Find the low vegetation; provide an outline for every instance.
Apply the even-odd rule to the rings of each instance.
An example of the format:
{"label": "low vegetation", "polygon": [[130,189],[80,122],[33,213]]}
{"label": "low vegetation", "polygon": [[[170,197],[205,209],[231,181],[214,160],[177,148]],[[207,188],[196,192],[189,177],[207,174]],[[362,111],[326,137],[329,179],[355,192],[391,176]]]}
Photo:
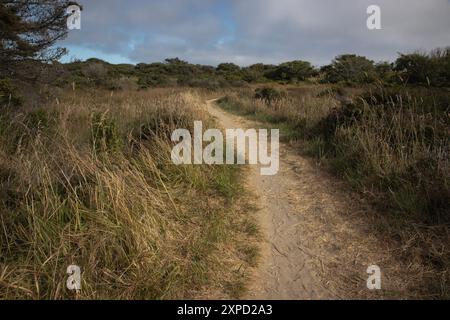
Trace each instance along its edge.
{"label": "low vegetation", "polygon": [[[192,128],[194,119],[210,123],[200,106],[199,97],[194,94],[177,92],[120,93],[115,95],[97,90],[93,92],[70,92],[60,101],[27,111],[3,110],[0,120],[0,282],[0,299],[159,299],[196,298],[214,289],[225,297],[237,297],[245,287],[248,268],[255,263],[253,243],[257,236],[257,230],[240,191],[237,168],[220,166],[174,166],[170,159],[171,144],[170,135],[174,128]],[[66,269],[70,264],[82,267],[82,291],[77,295],[66,289]]]}
{"label": "low vegetation", "polygon": [[373,228],[388,242],[394,239],[405,264],[419,261],[426,273],[421,275],[422,282],[409,288],[419,296],[436,297],[448,297],[450,281],[450,251],[448,247],[450,220],[448,209],[450,205],[450,160],[449,156],[450,140],[450,93],[446,90],[432,88],[404,87],[369,87],[360,90],[322,86],[304,86],[300,88],[291,88],[287,97],[271,101],[257,98],[261,89],[257,90],[256,98],[252,90],[241,90],[232,92],[218,102],[224,109],[268,123],[283,130],[285,141],[299,142],[299,150],[317,159],[337,175],[345,180],[378,208],[381,216],[380,224]]}
{"label": "low vegetation", "polygon": [[[174,166],[170,160],[170,135],[175,128],[192,128],[195,119],[213,125],[201,107],[201,100],[193,91],[226,95],[219,102],[223,108],[282,129],[284,141],[299,142],[299,150],[315,158],[348,183],[379,208],[379,223],[372,227],[382,240],[391,242],[405,266],[418,265],[409,288],[416,298],[450,297],[450,215],[450,149],[450,48],[436,49],[428,53],[402,53],[395,62],[375,62],[363,56],[348,54],[338,56],[329,65],[318,68],[306,61],[296,60],[274,65],[258,64],[242,67],[232,63],[221,63],[217,67],[192,64],[177,58],[167,58],[164,62],[114,65],[95,58],[63,64],[56,61],[67,51],[55,44],[67,35],[67,8],[73,1],[59,0],[4,1],[0,5],[0,261],[0,298],[57,299],[72,298],[99,299],[164,299],[210,297],[237,297],[243,293],[249,268],[255,266],[258,252],[253,244],[258,232],[242,190],[239,169],[226,166]],[[83,269],[83,290],[77,295],[66,289],[66,268],[74,263]]]}
{"label": "low vegetation", "polygon": [[[400,54],[399,58],[393,63],[383,62],[376,63],[362,56],[347,54],[336,57],[331,64],[318,69],[312,66],[309,62],[296,60],[275,65],[256,64],[245,67],[241,67],[232,63],[222,63],[216,67],[190,64],[177,58],[167,59],[163,62],[133,65],[113,65],[98,59],[90,59],[83,62],[78,60],[68,64],[60,64],[56,63],[47,67],[46,74],[47,82],[62,87],[75,85],[79,87],[94,87],[112,90],[143,89],[154,87],[197,87],[217,90],[225,88],[248,86],[252,84],[265,83],[295,84],[305,81],[311,83],[340,84],[347,86],[354,86],[370,84],[382,84],[392,86],[408,84],[442,87],[450,86],[450,53],[449,48],[433,50],[430,54],[422,53]],[[34,67],[39,68],[40,64]]]}

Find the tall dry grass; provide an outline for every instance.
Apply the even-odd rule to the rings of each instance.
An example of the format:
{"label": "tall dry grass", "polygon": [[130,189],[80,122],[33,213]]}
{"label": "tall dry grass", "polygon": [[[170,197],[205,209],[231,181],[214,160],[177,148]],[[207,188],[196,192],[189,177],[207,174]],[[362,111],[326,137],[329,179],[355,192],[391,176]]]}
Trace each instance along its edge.
{"label": "tall dry grass", "polygon": [[[281,132],[283,139],[289,141],[304,138],[310,135],[311,130],[316,126],[318,122],[327,116],[333,108],[336,108],[339,104],[330,93],[329,88],[325,86],[307,86],[309,87],[291,88],[283,92],[282,98],[270,102],[262,99],[255,98],[255,93],[251,90],[247,89],[228,91],[218,102],[221,107],[228,111],[252,118],[252,119],[273,124],[282,129]],[[320,94],[323,92],[327,94]]]}
{"label": "tall dry grass", "polygon": [[[195,119],[211,123],[198,96],[193,93],[155,90],[142,92],[71,92],[41,108],[24,111],[3,111],[0,122],[0,299],[167,299],[208,297],[209,292],[218,292],[226,297],[242,294],[247,275],[246,270],[255,262],[244,253],[252,251],[257,231],[247,206],[239,206],[240,200],[236,168],[208,166],[174,166],[170,159],[171,144],[170,135],[175,128],[192,128]],[[82,270],[82,290],[77,294],[66,289],[68,265],[79,265]],[[236,241],[247,243],[246,248],[238,248]]]}
{"label": "tall dry grass", "polygon": [[218,102],[227,110],[281,127],[286,140],[298,140],[303,153],[315,157],[337,175],[345,180],[377,207],[380,214],[379,222],[374,228],[381,238],[395,243],[397,254],[405,263],[405,270],[412,265],[421,265],[411,276],[411,292],[420,297],[450,297],[450,277],[450,217],[449,213],[450,199],[450,98],[448,91],[430,88],[373,88],[367,92],[355,89],[339,89],[321,86],[312,86],[289,90],[287,97],[269,103],[255,98],[254,92],[249,90],[233,91]]}

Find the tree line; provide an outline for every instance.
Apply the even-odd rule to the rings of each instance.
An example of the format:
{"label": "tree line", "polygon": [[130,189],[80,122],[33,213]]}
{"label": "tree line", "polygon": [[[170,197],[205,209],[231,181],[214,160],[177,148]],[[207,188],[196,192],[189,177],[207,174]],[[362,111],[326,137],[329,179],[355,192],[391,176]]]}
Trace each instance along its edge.
{"label": "tree line", "polygon": [[108,88],[112,90],[130,88],[145,88],[159,86],[186,86],[216,88],[231,86],[240,86],[251,83],[296,83],[306,81],[313,83],[342,83],[346,85],[354,85],[375,83],[392,84],[406,84],[442,87],[450,87],[450,47],[434,50],[428,53],[420,52],[401,54],[395,62],[375,62],[363,56],[348,54],[338,56],[328,65],[319,68],[306,61],[298,60],[286,62],[276,65],[259,63],[244,67],[229,62],[220,64],[216,67],[189,63],[178,58],[167,58],[164,62],[114,65],[96,58],[64,64],[57,62],[66,53],[66,49],[56,46],[57,41],[65,38],[67,34],[67,7],[76,2],[64,0],[49,1],[45,0],[24,0],[6,1],[2,0],[0,6],[0,99],[11,101],[13,87],[10,81],[25,81],[60,86],[71,85]]}
{"label": "tree line", "polygon": [[[84,62],[78,61],[63,66],[64,69],[81,82],[91,81],[99,83],[108,84],[108,79],[114,79],[135,78],[137,85],[141,88],[176,85],[188,86],[220,87],[233,85],[237,86],[247,83],[258,83],[275,82],[288,84],[306,81],[317,83],[341,83],[347,85],[352,85],[376,83],[391,84],[407,84],[440,87],[450,87],[450,48],[436,49],[428,53],[422,53],[400,54],[396,62],[375,62],[363,56],[352,54],[346,54],[338,56],[328,65],[318,68],[314,67],[310,62],[298,60],[272,65],[259,63],[244,67],[231,63],[221,63],[216,67],[204,65],[192,64],[177,58],[167,59],[163,62],[132,65],[112,65],[98,59],[91,59]],[[68,76],[68,81],[72,78]]]}

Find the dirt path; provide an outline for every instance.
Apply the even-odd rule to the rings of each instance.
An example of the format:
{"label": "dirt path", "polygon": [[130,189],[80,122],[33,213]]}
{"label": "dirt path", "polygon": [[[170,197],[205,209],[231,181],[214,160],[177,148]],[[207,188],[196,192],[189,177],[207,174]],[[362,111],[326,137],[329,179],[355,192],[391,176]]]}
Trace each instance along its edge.
{"label": "dirt path", "polygon": [[[343,184],[327,174],[308,160],[298,155],[292,147],[286,144],[280,144],[280,172],[274,176],[261,176],[259,166],[251,166],[246,185],[258,196],[257,204],[260,209],[258,215],[264,239],[261,262],[249,289],[248,299],[325,299],[348,298],[382,298],[380,291],[375,292],[367,289],[367,267],[374,264],[383,264],[384,254],[389,248],[380,248],[375,245],[379,240],[367,233],[367,221],[362,218],[371,212],[357,197],[346,189]],[[255,127],[255,123],[223,111],[213,100],[207,103],[208,112],[219,121],[225,129]]]}

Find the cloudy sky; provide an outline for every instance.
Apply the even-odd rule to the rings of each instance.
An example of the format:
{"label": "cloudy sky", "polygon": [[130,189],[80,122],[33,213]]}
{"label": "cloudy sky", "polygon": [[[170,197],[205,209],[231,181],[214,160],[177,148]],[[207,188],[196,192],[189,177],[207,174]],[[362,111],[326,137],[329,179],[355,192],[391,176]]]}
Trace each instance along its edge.
{"label": "cloudy sky", "polygon": [[[427,50],[437,47],[450,46],[450,0],[78,0],[83,6],[81,30],[72,30],[63,44],[71,51],[63,60],[80,59],[96,57],[115,63],[132,63],[161,61],[169,57],[177,57],[195,63],[216,65],[221,62],[233,62],[243,66],[259,62],[276,64],[285,61],[297,59],[307,60],[316,65],[328,64],[337,54],[355,53],[367,56],[374,60],[394,60],[398,52],[408,52],[416,50]],[[366,12],[368,6],[374,4],[381,7],[382,30],[368,30],[366,23],[368,16]]]}

